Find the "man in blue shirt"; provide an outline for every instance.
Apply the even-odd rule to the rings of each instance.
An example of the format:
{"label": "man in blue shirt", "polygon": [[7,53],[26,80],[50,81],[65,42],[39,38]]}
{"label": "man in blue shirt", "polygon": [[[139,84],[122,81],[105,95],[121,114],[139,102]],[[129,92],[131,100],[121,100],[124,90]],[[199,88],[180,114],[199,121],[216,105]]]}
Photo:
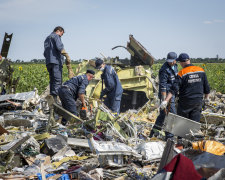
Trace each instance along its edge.
{"label": "man in blue shirt", "polygon": [[64,48],[64,46],[61,40],[62,35],[64,34],[64,29],[61,27],[59,26],[54,29],[54,31],[45,39],[44,46],[44,56],[46,59],[46,66],[49,73],[50,85],[50,93],[53,97],[56,102],[57,102],[58,88],[61,86],[62,82],[62,76],[63,60],[63,56],[65,56],[67,61],[71,62],[70,61],[70,59]]}
{"label": "man in blue shirt", "polygon": [[[158,97],[159,95],[160,102],[162,102],[164,101],[172,86],[175,81],[178,71],[176,61],[177,55],[175,52],[171,52],[169,53],[168,53],[166,62],[164,63],[159,71],[159,92]],[[175,97],[174,95],[171,99],[170,104],[170,108],[169,106],[165,112],[165,110],[160,110],[160,113],[156,120],[155,124],[153,127],[153,129],[161,130],[163,125],[166,113],[166,111],[168,111],[172,113],[176,114],[175,101]],[[166,133],[166,139],[172,137],[173,135],[167,132]],[[152,137],[154,133],[154,130],[152,130],[150,134],[150,137]]]}
{"label": "man in blue shirt", "polygon": [[[87,70],[85,74],[77,76],[74,77],[64,83],[63,84],[59,89],[58,91],[59,97],[61,101],[62,105],[62,107],[70,112],[75,115],[78,116],[78,113],[76,107],[76,101],[78,97],[82,103],[82,107],[84,107],[84,109],[87,109],[84,96],[85,96],[86,87],[88,86],[90,79],[91,81],[94,77],[95,73],[93,70]],[[64,119],[62,119],[62,124],[65,125],[66,125],[67,121]]]}
{"label": "man in blue shirt", "polygon": [[120,111],[120,106],[123,90],[121,84],[117,75],[115,71],[112,66],[108,65],[105,64],[102,59],[97,59],[95,62],[96,69],[98,69],[102,71],[103,72],[101,76],[102,80],[102,83],[103,81],[105,85],[105,89],[102,89],[100,97],[101,100],[105,94],[107,96],[105,100],[104,99],[104,103],[114,114],[119,115]]}

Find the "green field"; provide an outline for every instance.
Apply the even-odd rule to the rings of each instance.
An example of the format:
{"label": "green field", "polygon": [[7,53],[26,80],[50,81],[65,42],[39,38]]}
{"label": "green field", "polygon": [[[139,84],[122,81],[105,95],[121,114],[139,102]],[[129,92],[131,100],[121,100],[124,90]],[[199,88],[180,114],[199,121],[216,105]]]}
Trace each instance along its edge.
{"label": "green field", "polygon": [[[194,65],[202,67],[205,70],[209,84],[210,84],[211,90],[216,90],[218,92],[225,93],[225,88],[224,84],[225,80],[225,63],[205,63],[207,64],[201,63],[198,63],[194,64]],[[153,67],[154,73],[158,74],[157,73],[157,72],[161,66],[161,64],[154,64]],[[183,68],[179,65],[178,64],[178,69],[180,70]]]}
{"label": "green field", "polygon": [[[48,72],[46,68],[45,64],[13,64],[14,71],[13,75],[14,79],[16,77],[20,77],[19,83],[17,87],[16,92],[24,92],[33,90],[36,87],[38,90],[40,95],[43,92],[49,83],[49,79]],[[209,63],[207,64],[196,64],[204,69],[207,75],[208,80],[211,88],[219,92],[224,93],[225,93],[225,88],[224,84],[225,80],[225,63]],[[153,72],[154,70],[154,75],[158,75],[158,71],[161,66],[161,64],[155,64],[152,66]],[[63,69],[63,82],[67,80],[68,80],[67,70],[65,66]],[[77,68],[77,63],[72,65],[73,69]],[[178,69],[181,69],[180,65]]]}
{"label": "green field", "polygon": [[[39,94],[41,94],[49,84],[49,75],[46,67],[45,64],[13,64],[14,71],[13,76],[14,78],[19,77],[20,77],[20,79],[18,85],[16,89],[16,92],[25,92],[33,90],[36,87],[38,90]],[[63,82],[69,79],[68,76],[68,72],[66,66],[63,69]],[[74,70],[76,68],[77,64],[74,64],[72,66]]]}

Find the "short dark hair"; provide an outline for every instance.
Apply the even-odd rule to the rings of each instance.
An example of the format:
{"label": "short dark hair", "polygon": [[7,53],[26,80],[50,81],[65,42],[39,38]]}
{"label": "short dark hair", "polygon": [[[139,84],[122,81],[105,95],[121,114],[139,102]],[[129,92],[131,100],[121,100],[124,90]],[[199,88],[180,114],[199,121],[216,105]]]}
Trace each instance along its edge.
{"label": "short dark hair", "polygon": [[55,27],[54,31],[55,33],[58,29],[61,33],[63,31],[65,34],[64,28],[60,26],[56,26],[58,27]]}

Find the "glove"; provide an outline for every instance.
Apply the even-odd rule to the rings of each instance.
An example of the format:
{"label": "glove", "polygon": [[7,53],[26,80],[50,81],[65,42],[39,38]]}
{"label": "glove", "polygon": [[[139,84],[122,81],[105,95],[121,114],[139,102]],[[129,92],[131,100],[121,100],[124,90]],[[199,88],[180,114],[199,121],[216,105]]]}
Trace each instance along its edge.
{"label": "glove", "polygon": [[167,103],[169,102],[166,101],[162,101],[162,102],[159,107],[161,110],[165,109],[167,107]]}
{"label": "glove", "polygon": [[70,79],[75,76],[75,75],[71,66],[71,64],[67,65],[66,64],[68,71],[68,76]]}
{"label": "glove", "polygon": [[161,101],[165,101],[166,97],[167,96],[162,95],[161,97]]}
{"label": "glove", "polygon": [[69,55],[68,54],[65,50],[64,48],[61,52],[62,55],[66,57],[66,59],[70,59]]}
{"label": "glove", "polygon": [[87,117],[87,107],[82,107],[82,109],[80,111],[80,118],[85,120]]}
{"label": "glove", "polygon": [[209,98],[205,98],[207,99],[204,99],[204,103],[205,105],[209,105],[210,103],[210,102]]}
{"label": "glove", "polygon": [[66,58],[66,65],[69,65],[71,62],[71,60],[69,56],[67,57]]}

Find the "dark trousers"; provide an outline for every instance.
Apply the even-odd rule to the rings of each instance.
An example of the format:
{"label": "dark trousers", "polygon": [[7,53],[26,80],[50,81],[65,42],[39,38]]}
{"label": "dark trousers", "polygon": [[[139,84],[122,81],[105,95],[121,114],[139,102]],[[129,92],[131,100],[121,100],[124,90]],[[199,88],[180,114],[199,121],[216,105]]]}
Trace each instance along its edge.
{"label": "dark trousers", "polygon": [[104,104],[114,113],[118,115],[120,114],[120,110],[121,98],[120,100],[116,100],[116,98],[111,98],[107,97],[104,101]]}
{"label": "dark trousers", "polygon": [[111,102],[107,101],[107,98],[104,102],[104,103],[112,112],[117,114],[118,116],[120,113],[120,108],[121,100],[117,100],[113,101],[110,105],[110,103]]}
{"label": "dark trousers", "polygon": [[[156,129],[161,130],[163,125],[164,121],[166,115],[165,110],[160,110],[160,113],[156,120],[155,125],[154,124],[153,129]],[[172,96],[170,103],[171,104],[167,106],[167,111],[172,112],[170,113],[176,114],[177,112],[176,113],[175,100],[175,96]],[[166,139],[172,137],[174,136],[171,133],[167,132],[166,133]],[[154,135],[153,134],[153,131],[152,130],[150,136]]]}
{"label": "dark trousers", "polygon": [[200,122],[201,115],[202,109],[202,101],[196,102],[195,103],[181,102],[179,101],[178,105],[177,114],[183,117],[193,120],[197,122]]}
{"label": "dark trousers", "polygon": [[[72,94],[70,89],[67,87],[61,86],[58,91],[58,94],[62,104],[62,107],[73,114],[77,116],[78,116],[78,113],[76,107],[76,102]],[[67,120],[63,118],[62,120],[62,124],[65,125],[67,122]]]}
{"label": "dark trousers", "polygon": [[50,85],[50,94],[54,96],[57,96],[58,94],[58,90],[59,88],[62,84],[62,66],[61,66],[57,64],[53,64],[51,63],[47,65],[46,66],[49,73]]}

